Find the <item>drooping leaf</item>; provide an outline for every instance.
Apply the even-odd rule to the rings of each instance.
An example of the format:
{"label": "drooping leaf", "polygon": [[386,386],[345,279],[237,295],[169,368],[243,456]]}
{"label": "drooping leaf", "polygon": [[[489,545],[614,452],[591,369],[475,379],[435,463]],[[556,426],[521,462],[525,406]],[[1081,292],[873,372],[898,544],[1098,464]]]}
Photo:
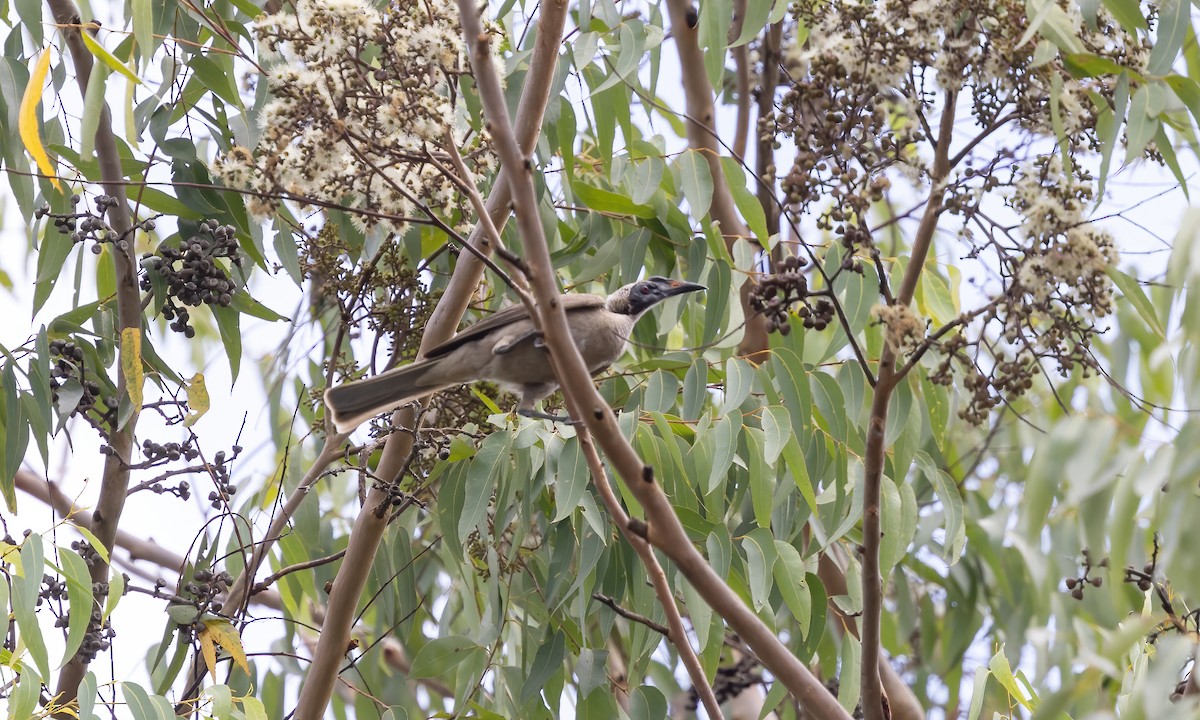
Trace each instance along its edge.
{"label": "drooping leaf", "polygon": [[32,72],[19,108],[19,132],[26,151],[31,155],[42,173],[49,177],[56,188],[61,188],[55,167],[51,162],[42,143],[38,128],[37,108],[40,102],[50,64],[50,50],[43,51]]}

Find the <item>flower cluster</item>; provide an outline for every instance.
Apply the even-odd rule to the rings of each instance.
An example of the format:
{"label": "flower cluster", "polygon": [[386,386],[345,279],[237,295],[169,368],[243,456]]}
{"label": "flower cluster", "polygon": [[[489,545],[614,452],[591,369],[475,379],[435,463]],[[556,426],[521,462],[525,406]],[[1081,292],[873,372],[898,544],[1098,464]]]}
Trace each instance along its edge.
{"label": "flower cluster", "polygon": [[471,170],[487,170],[494,163],[485,134],[471,132],[459,118],[455,97],[460,76],[466,72],[456,6],[448,0],[397,0],[381,11],[367,0],[299,0],[294,10],[262,18],[257,29],[264,46],[279,54],[279,62],[271,70],[269,85],[272,97],[259,116],[262,133],[256,148],[233,147],[214,164],[214,173],[224,184],[251,192],[248,208],[257,216],[269,216],[280,198],[290,198],[307,205],[349,206],[360,229],[397,230],[416,210],[434,208],[447,217],[459,198],[453,181],[443,174],[447,152],[463,152]]}
{"label": "flower cluster", "polygon": [[885,329],[884,335],[885,341],[893,353],[899,354],[914,346],[924,338],[925,323],[915,314],[909,306],[896,303],[894,304],[881,304],[874,306],[871,310],[871,315],[883,325]]}
{"label": "flower cluster", "polygon": [[[929,196],[940,225],[957,215],[968,258],[992,254],[1000,287],[991,302],[928,341],[942,352],[931,379],[949,383],[954,369],[964,372],[969,401],[960,414],[972,422],[985,422],[990,409],[1027,391],[1046,360],[1065,375],[1080,366],[1085,374],[1096,368],[1089,347],[1100,320],[1112,312],[1112,285],[1105,271],[1117,261],[1112,235],[1087,221],[1087,211],[1095,202],[1094,181],[1080,160],[1101,146],[1097,125],[1100,109],[1113,103],[1117,80],[1112,76],[1082,77],[1070,67],[1070,52],[1082,52],[1143,74],[1149,59],[1149,41],[1128,32],[1100,6],[1087,19],[1077,3],[1052,4],[1041,26],[1079,44],[1063,53],[1045,52],[1041,34],[1031,33],[1026,2],[1003,0],[983,5],[965,0],[835,0],[793,7],[797,25],[810,30],[807,40],[785,51],[783,65],[790,77],[775,114],[759,128],[765,138],[786,135],[796,140],[795,160],[779,177],[791,211],[816,217],[818,227],[845,248],[846,257],[879,256],[867,217],[900,177],[911,181]],[[892,349],[911,348],[924,333],[919,321],[903,308],[888,304],[874,310]],[[1013,225],[994,220],[992,210],[1003,200],[1019,220]],[[1056,152],[1040,156],[1033,148],[1053,138]]]}

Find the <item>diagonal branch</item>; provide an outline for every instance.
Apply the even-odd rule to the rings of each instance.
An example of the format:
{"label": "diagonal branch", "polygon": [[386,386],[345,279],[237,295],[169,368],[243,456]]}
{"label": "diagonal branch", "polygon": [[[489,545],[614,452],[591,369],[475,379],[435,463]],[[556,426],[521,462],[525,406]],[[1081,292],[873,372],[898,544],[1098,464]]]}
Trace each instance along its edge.
{"label": "diagonal branch", "polygon": [[[295,720],[320,720],[329,702],[348,642],[356,608],[387,524],[387,515],[374,510],[388,499],[383,489],[372,488],[352,530],[345,557],[336,576],[320,638],[296,707]],[[542,3],[535,45],[518,110],[522,147],[532,151],[541,126],[557,62],[567,11],[566,0],[549,0]],[[447,287],[429,320],[423,335],[419,355],[452,337],[481,279],[484,265],[473,253],[460,256]],[[407,433],[395,433],[387,439],[376,473],[385,478],[397,478],[412,450],[413,436]],[[487,203],[488,215],[496,226],[502,227],[509,214],[508,186],[504,179],[515,172],[505,164]],[[486,256],[494,250],[492,241],[481,223],[472,234],[470,241]],[[406,407],[393,413],[393,425],[413,426],[414,413]]]}
{"label": "diagonal branch", "polygon": [[[705,707],[708,717],[714,720],[723,720],[723,715],[713,690],[705,675],[698,658],[689,643],[684,624],[666,575],[648,542],[632,530],[630,520],[609,484],[606,472],[595,446],[585,428],[580,429],[579,442],[592,474],[593,482],[610,514],[645,566],[656,595],[667,616],[668,624],[663,633],[677,649],[697,693]],[[571,408],[572,416],[579,417],[578,408]],[[624,610],[617,610],[621,614],[629,617]]]}
{"label": "diagonal branch", "polygon": [[599,394],[573,340],[560,299],[553,266],[543,234],[531,173],[532,167],[518,145],[510,124],[502,90],[490,57],[489,36],[484,33],[473,0],[458,0],[463,29],[485,114],[503,165],[522,170],[511,179],[514,208],[547,348],[557,378],[570,408],[602,447],[611,464],[645,509],[646,522],[637,521],[640,534],[671,558],[704,599],[753,649],[767,667],[816,718],[849,719],[849,715],[826,689],[712,569],[691,542],[663,491],[654,481],[654,469],[643,462],[620,431],[614,413]]}

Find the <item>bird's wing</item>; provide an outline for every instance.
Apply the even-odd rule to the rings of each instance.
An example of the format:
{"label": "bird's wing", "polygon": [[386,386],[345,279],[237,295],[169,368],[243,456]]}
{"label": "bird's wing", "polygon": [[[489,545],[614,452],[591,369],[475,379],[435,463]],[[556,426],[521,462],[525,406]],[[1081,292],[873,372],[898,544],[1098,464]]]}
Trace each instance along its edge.
{"label": "bird's wing", "polygon": [[[524,305],[519,303],[501,309],[490,316],[464,329],[448,341],[431,349],[424,357],[435,358],[446,354],[465,344],[481,338],[501,328],[529,318],[528,312]],[[604,307],[607,298],[598,295],[579,293],[573,293],[560,296],[564,310],[568,312],[584,309]]]}

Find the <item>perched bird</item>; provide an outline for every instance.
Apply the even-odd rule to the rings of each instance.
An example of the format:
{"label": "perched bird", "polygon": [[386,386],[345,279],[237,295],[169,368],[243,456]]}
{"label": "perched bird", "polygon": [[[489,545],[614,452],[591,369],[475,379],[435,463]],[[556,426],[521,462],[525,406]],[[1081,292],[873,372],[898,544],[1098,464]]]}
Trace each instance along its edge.
{"label": "perched bird", "polygon": [[[541,337],[524,306],[514,304],[459,332],[455,337],[429,351],[423,359],[369,378],[344,384],[325,391],[325,403],[339,432],[349,431],[368,418],[422,396],[452,386],[484,380],[495,382],[519,396],[518,413],[526,416],[551,418],[534,410],[535,403],[554,392],[558,386]],[[621,287],[607,297],[590,294],[565,294],[560,297],[573,338],[590,372],[600,373],[621,356],[635,324],[647,309],[670,297],[705,289],[703,285],[656,276]]]}

